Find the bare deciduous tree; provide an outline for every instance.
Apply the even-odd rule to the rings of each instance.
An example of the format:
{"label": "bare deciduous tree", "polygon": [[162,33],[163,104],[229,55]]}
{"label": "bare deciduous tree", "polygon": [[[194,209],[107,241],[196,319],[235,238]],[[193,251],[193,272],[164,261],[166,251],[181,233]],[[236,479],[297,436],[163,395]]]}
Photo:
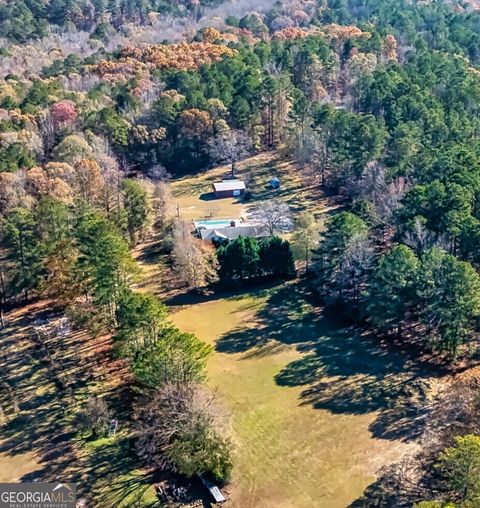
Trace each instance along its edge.
{"label": "bare deciduous tree", "polygon": [[174,245],[172,253],[175,267],[184,283],[191,289],[200,289],[215,281],[217,277],[217,261],[214,248],[210,245],[194,237],[191,233],[189,225],[182,221],[178,221],[175,226],[174,233]]}
{"label": "bare deciduous tree", "polygon": [[153,205],[155,217],[155,222],[158,228],[163,232],[171,222],[174,216],[175,209],[170,184],[164,181],[155,182],[153,197],[154,197]]}
{"label": "bare deciduous tree", "polygon": [[156,392],[151,400],[141,406],[137,415],[138,420],[137,433],[138,437],[137,448],[139,455],[149,463],[160,467],[171,466],[168,457],[168,449],[177,433],[186,425],[194,425],[196,420],[202,419],[210,422],[212,418],[210,408],[214,395],[208,394],[197,385],[189,384],[180,385],[176,384],[167,384]]}
{"label": "bare deciduous tree", "polygon": [[234,177],[236,172],[238,162],[245,158],[249,153],[251,149],[251,141],[249,137],[245,132],[237,130],[230,130],[223,134],[214,138],[210,143],[210,154],[213,159],[218,162],[230,164],[232,177]]}
{"label": "bare deciduous tree", "polygon": [[252,218],[257,222],[263,226],[270,236],[272,236],[276,233],[279,233],[291,230],[293,224],[292,220],[292,216],[289,205],[285,202],[280,200],[275,200],[262,203],[252,214]]}
{"label": "bare deciduous tree", "polygon": [[168,181],[171,177],[171,175],[164,166],[160,164],[156,164],[148,169],[148,175],[152,180],[159,181],[164,181],[162,182]]}
{"label": "bare deciduous tree", "polygon": [[0,214],[6,214],[10,210],[22,204],[22,206],[29,208],[35,203],[33,197],[29,196],[26,191],[26,174],[25,170],[20,170],[15,173],[10,173],[6,172],[0,173]]}
{"label": "bare deciduous tree", "polygon": [[365,234],[355,234],[347,244],[341,256],[338,264],[332,275],[332,279],[333,285],[341,295],[343,299],[348,299],[356,303],[360,295],[362,286],[366,281],[366,277],[373,264],[374,258],[374,251],[371,242]]}
{"label": "bare deciduous tree", "polygon": [[401,177],[393,179],[389,178],[386,167],[376,162],[371,162],[366,166],[360,179],[355,181],[350,182],[348,190],[350,195],[363,199],[369,200],[373,205],[375,212],[376,218],[380,224],[386,224],[390,223],[393,215],[400,206],[401,201],[408,189],[408,186],[405,178]]}
{"label": "bare deciduous tree", "polygon": [[429,248],[435,244],[435,234],[426,227],[425,221],[426,220],[420,217],[416,217],[410,229],[404,234],[404,242],[415,251],[417,255],[421,255]]}
{"label": "bare deciduous tree", "polygon": [[80,412],[78,416],[78,424],[82,429],[91,433],[95,438],[107,432],[109,424],[111,420],[111,413],[106,402],[103,398],[94,397],[90,397],[85,406]]}
{"label": "bare deciduous tree", "polygon": [[391,238],[395,232],[395,214],[400,209],[402,201],[409,188],[409,184],[406,178],[402,177],[398,177],[392,178],[388,173],[387,167],[375,161],[367,164],[360,178],[352,178],[347,185],[347,191],[349,195],[353,197],[357,204],[368,213],[369,220],[377,226],[376,233],[381,241],[386,242]]}
{"label": "bare deciduous tree", "polygon": [[221,413],[213,394],[194,384],[170,384],[164,386],[154,394],[153,398],[141,407],[137,415],[137,453],[148,465],[163,468],[169,468],[190,476],[208,471],[221,480],[227,480],[231,470],[231,447],[229,439],[222,436],[222,422]]}

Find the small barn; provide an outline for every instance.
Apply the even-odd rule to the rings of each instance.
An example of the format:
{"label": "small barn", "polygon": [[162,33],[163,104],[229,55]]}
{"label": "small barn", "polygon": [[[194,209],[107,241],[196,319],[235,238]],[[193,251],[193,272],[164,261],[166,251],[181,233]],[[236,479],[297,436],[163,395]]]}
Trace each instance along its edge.
{"label": "small barn", "polygon": [[213,188],[216,198],[238,197],[242,196],[245,192],[246,188],[244,181],[240,180],[235,180],[224,180],[213,184]]}

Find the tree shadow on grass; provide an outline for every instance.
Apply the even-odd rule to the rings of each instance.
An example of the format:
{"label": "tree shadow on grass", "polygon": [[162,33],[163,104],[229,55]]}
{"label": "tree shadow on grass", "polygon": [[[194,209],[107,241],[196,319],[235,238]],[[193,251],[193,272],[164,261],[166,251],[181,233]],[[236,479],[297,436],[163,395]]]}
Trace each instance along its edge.
{"label": "tree shadow on grass", "polygon": [[369,429],[374,437],[385,439],[409,441],[415,439],[422,433],[424,420],[429,408],[428,394],[429,378],[435,374],[432,369],[402,352],[389,350],[379,345],[375,338],[363,334],[336,314],[315,309],[308,302],[308,290],[304,284],[293,283],[285,285],[271,293],[265,306],[258,311],[252,325],[247,328],[241,327],[226,334],[217,341],[216,350],[223,353],[244,353],[242,359],[274,354],[287,346],[294,347],[305,356],[286,365],[275,377],[276,383],[281,386],[295,387],[303,386],[300,403],[340,414],[364,414],[376,412],[376,416]]}
{"label": "tree shadow on grass", "polygon": [[[127,499],[127,503],[121,506],[136,506],[136,499],[148,489],[150,484],[148,475],[140,470],[131,447],[131,440],[124,434],[129,433],[125,423],[132,399],[129,383],[112,384],[113,376],[124,376],[122,369],[112,358],[108,337],[91,338],[73,329],[62,336],[53,335],[44,341],[53,359],[53,368],[45,359],[45,350],[32,339],[32,328],[43,322],[58,318],[57,314],[40,311],[34,307],[26,311],[8,316],[8,327],[0,331],[0,367],[3,379],[13,388],[20,412],[15,413],[11,406],[8,394],[0,391],[0,402],[7,411],[8,422],[0,429],[0,453],[4,455],[8,465],[8,456],[16,456],[35,451],[36,463],[30,471],[18,479],[23,482],[41,481],[77,483],[78,498],[85,497],[90,505],[103,507],[120,506],[119,499]],[[106,398],[109,406],[120,423],[120,436],[95,444],[78,442],[76,415],[78,410],[92,393]],[[62,381],[61,389],[52,377],[52,368]]]}
{"label": "tree shadow on grass", "polygon": [[377,480],[367,487],[361,497],[352,502],[347,508],[410,508],[412,505],[412,496],[402,489],[396,478],[392,474],[389,467],[386,467]]}

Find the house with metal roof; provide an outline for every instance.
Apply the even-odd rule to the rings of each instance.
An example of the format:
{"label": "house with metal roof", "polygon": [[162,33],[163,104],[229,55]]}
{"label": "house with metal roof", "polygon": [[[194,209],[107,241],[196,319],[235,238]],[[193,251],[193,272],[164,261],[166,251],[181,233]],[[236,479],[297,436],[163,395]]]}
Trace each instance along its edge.
{"label": "house with metal roof", "polygon": [[213,183],[213,189],[216,198],[236,197],[240,197],[245,193],[246,187],[244,181],[240,180],[233,179],[231,180],[225,180],[218,182]]}

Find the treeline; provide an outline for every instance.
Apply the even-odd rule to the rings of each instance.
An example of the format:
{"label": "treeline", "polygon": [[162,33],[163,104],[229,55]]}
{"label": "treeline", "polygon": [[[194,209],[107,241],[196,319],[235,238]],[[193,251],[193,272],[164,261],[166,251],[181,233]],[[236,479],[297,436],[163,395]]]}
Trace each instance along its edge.
{"label": "treeline", "polygon": [[[25,82],[12,75],[0,86],[0,105],[5,111],[0,124],[3,171],[14,171],[53,161],[72,163],[73,159],[88,158],[98,150],[97,138],[106,139],[117,158],[124,158],[130,166],[140,167],[146,172],[154,172],[161,164],[173,173],[218,162],[233,163],[250,151],[284,142],[291,129],[304,121],[305,113],[302,109],[311,97],[317,101],[335,88],[335,74],[338,70],[332,49],[324,38],[317,36],[299,40],[260,42],[252,47],[239,40],[230,47],[213,43],[220,34],[211,29],[200,37],[205,41],[179,45],[176,52],[185,54],[175,62],[191,61],[194,51],[196,61],[214,58],[214,62],[194,69],[178,69],[162,59],[171,57],[165,51],[158,51],[160,61],[144,61],[151,53],[136,52],[124,62],[118,54],[103,62],[96,55],[84,63],[72,55],[46,72],[46,76],[57,76]],[[280,66],[284,70],[277,75],[265,74],[265,66]],[[232,53],[218,57],[216,48],[225,48]],[[298,103],[299,112],[289,113],[290,106]],[[233,151],[232,146],[243,145],[243,150]]]}
{"label": "treeline", "polygon": [[[326,106],[309,120],[319,146],[312,149],[321,156],[314,167],[329,186],[349,198],[353,214],[341,215],[333,220],[324,237],[320,251],[321,292],[348,303],[355,314],[367,319],[374,326],[387,331],[396,330],[414,340],[421,336],[432,345],[455,356],[459,350],[472,352],[478,349],[476,341],[478,310],[478,202],[480,161],[476,143],[479,117],[475,99],[479,89],[478,73],[465,60],[448,54],[424,51],[410,55],[403,65],[393,62],[378,67],[369,75],[363,75],[352,89],[352,111],[338,111]],[[406,281],[394,274],[394,263],[400,263],[399,273],[410,273],[412,280]],[[405,284],[405,288],[397,287],[394,283]],[[385,271],[392,270],[391,280]]]}
{"label": "treeline", "polygon": [[[319,37],[313,37],[306,40],[283,43],[259,43],[252,48],[239,45],[234,56],[224,56],[221,61],[195,69],[176,70],[172,68],[158,72],[158,78],[162,80],[165,88],[142,113],[137,126],[130,126],[132,136],[126,136],[128,128],[113,107],[90,114],[87,125],[98,132],[100,128],[133,163],[149,166],[153,161],[164,165],[171,172],[177,172],[194,167],[202,168],[214,162],[229,162],[232,156],[230,132],[243,132],[249,140],[249,149],[257,149],[267,146],[274,146],[286,138],[286,127],[289,122],[288,110],[295,92],[294,83],[303,81],[306,70],[304,62],[313,59],[324,65],[331,64],[332,53],[325,41]],[[121,86],[116,85],[112,92],[117,103],[134,114],[142,108],[137,97],[138,82],[134,79]],[[278,76],[267,76],[263,69],[268,65],[278,65],[284,69]],[[224,147],[223,154],[211,149],[211,145]],[[236,135],[237,144],[243,144]],[[321,74],[328,74],[326,68]],[[161,133],[160,137],[151,134]]]}
{"label": "treeline", "polygon": [[[219,483],[228,481],[232,467],[232,444],[224,435],[216,414],[211,411],[215,406],[212,395],[201,385],[206,378],[206,361],[213,350],[194,335],[182,332],[171,324],[165,306],[153,295],[138,292],[133,288],[140,274],[129,248],[145,233],[151,212],[147,193],[136,181],[124,180],[104,209],[80,199],[68,204],[52,197],[42,197],[29,207],[15,207],[7,213],[2,222],[3,236],[9,255],[5,265],[11,268],[2,272],[2,302],[16,298],[50,297],[63,304],[70,319],[78,326],[87,329],[93,335],[107,331],[114,336],[115,352],[126,360],[144,399],[138,412],[135,432],[140,457],[150,466],[169,468],[189,476],[209,472]],[[103,401],[92,399],[80,416],[95,435],[104,431],[109,412]],[[158,419],[153,426],[152,418]]]}
{"label": "treeline", "polygon": [[320,248],[316,253],[319,278],[319,291],[328,303],[343,302],[355,318],[364,320],[377,329],[388,334],[405,335],[414,345],[447,353],[454,359],[460,350],[471,354],[478,351],[479,344],[476,339],[479,329],[480,303],[480,276],[471,264],[461,260],[435,245],[416,251],[405,244],[395,244],[379,252],[372,241],[372,231],[362,219],[349,212],[342,212],[331,219],[323,236]]}
{"label": "treeline", "polygon": [[121,205],[107,213],[84,201],[69,204],[49,196],[42,197],[30,207],[14,207],[5,214],[2,223],[3,239],[10,250],[13,266],[9,271],[9,286],[4,290],[3,299],[15,298],[22,294],[27,298],[33,295],[53,296],[67,301],[83,294],[90,294],[96,303],[108,306],[110,318],[114,315],[116,298],[121,290],[121,284],[126,284],[133,276],[135,271],[129,248],[148,227],[148,205],[146,193],[135,181],[124,180],[123,191],[118,190]]}
{"label": "treeline", "polygon": [[445,2],[441,0],[428,3],[417,2],[413,3],[407,0],[370,0],[366,2],[358,0],[335,0],[328,2],[328,8],[319,11],[318,20],[322,23],[337,23],[343,25],[353,24],[363,26],[374,20],[379,27],[380,31],[392,33],[396,36],[401,36],[418,50],[427,46],[432,49],[455,53],[463,54],[474,63],[478,63],[480,56],[480,40],[478,28],[480,13],[471,7],[468,2]]}

